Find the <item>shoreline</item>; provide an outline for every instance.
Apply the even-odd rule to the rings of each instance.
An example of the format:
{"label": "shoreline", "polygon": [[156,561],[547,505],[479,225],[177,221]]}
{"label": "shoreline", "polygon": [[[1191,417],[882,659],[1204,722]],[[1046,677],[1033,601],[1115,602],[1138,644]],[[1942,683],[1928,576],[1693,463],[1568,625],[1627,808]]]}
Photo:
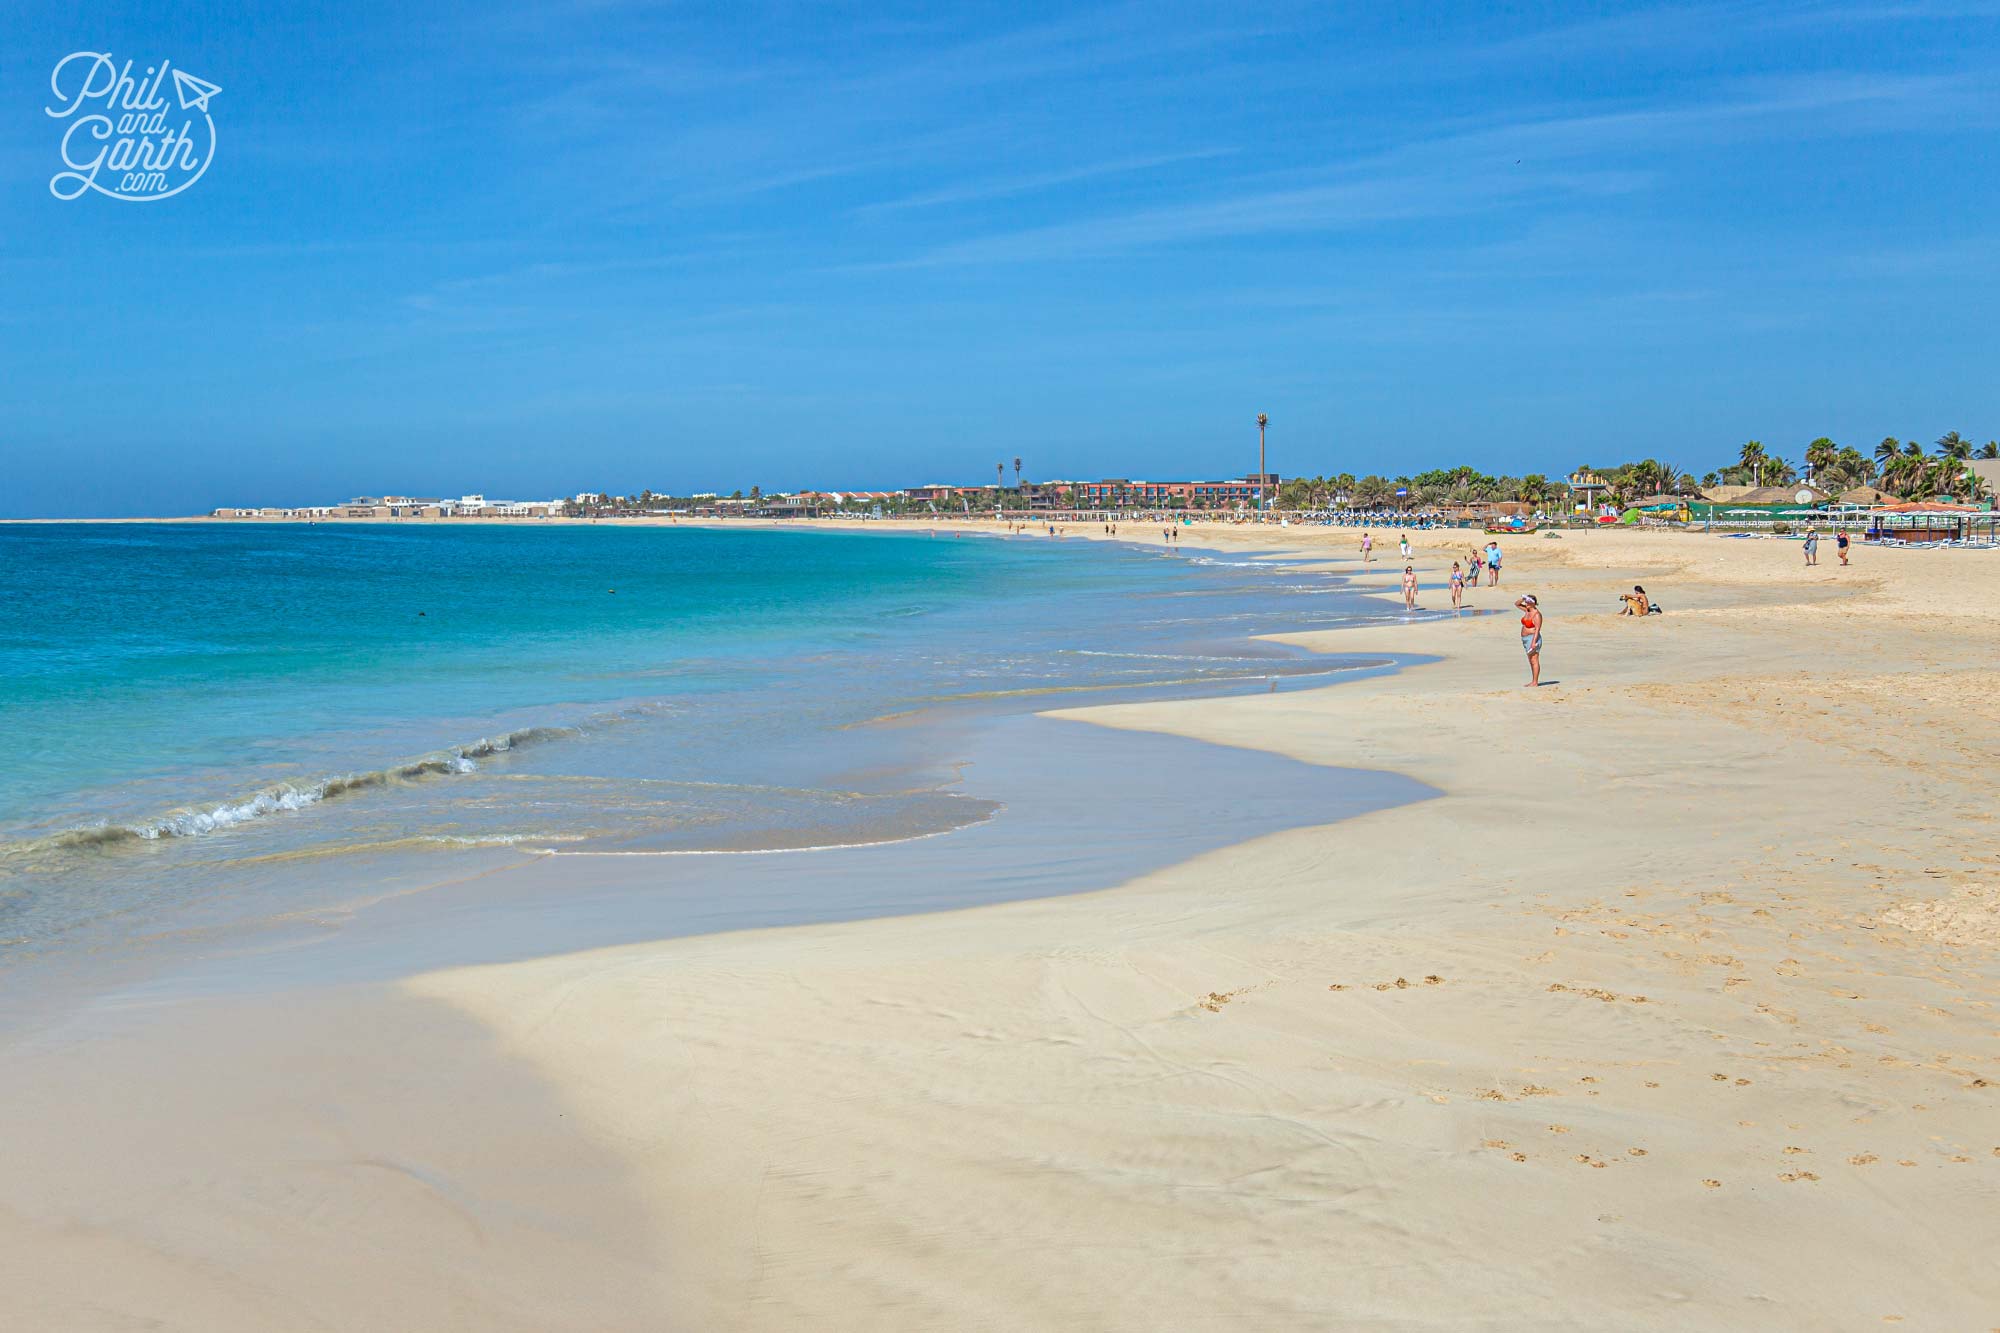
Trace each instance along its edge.
{"label": "shoreline", "polygon": [[[301,1022],[333,1051],[321,1072],[274,1062],[341,1106],[341,1152],[397,1166],[299,1176],[293,1138],[216,1160],[193,1216],[232,1230],[232,1201],[273,1232],[215,1242],[292,1302],[196,1275],[183,1231],[122,1271],[124,1300],[179,1327],[258,1328],[284,1313],[367,1327],[370,1298],[334,1272],[353,1263],[391,1280],[425,1327],[641,1327],[671,1317],[699,1327],[1533,1325],[1539,1327],[1982,1327],[2000,1294],[1984,1258],[2000,1240],[1995,950],[1990,762],[2000,725],[1985,671],[1997,632],[1961,602],[1972,553],[1802,572],[1790,544],[1589,532],[1510,541],[1503,594],[1475,593],[1482,611],[1534,589],[1550,613],[1548,688],[1528,692],[1512,625],[1481,616],[1282,636],[1314,648],[1434,659],[1384,677],[1289,692],[1064,708],[1066,721],[1161,733],[1317,764],[1391,771],[1439,789],[1435,799],[1223,847],[1102,891],[936,913],[675,939],[423,974],[396,987],[316,997]],[[0,1219],[28,1307],[147,1228],[141,1207],[129,1221],[59,1238]],[[1353,564],[1349,530],[1246,527],[1192,537],[1198,546],[1283,547],[1286,565]],[[228,1009],[206,1017],[257,1050],[285,1050],[297,1032]],[[1601,611],[1637,573],[1669,610],[1637,624]],[[1475,537],[1413,533],[1436,606],[1436,563]],[[305,1179],[324,1214],[305,1218],[274,1188]],[[111,1211],[121,1179],[109,1165],[96,1204]],[[457,1094],[402,1070],[448,1069]],[[1386,560],[1370,590],[1394,597]]]}
{"label": "shoreline", "polygon": [[[530,865],[552,849],[567,861],[614,855],[658,859],[901,845],[912,840],[909,831],[856,822],[852,837],[800,844],[784,840],[785,827],[763,837],[701,840],[703,824],[690,823],[697,836],[616,830],[570,834],[562,830],[472,836],[370,824],[370,811],[405,786],[445,802],[465,775],[482,773],[470,760],[494,758],[496,781],[536,780],[536,770],[513,771],[504,761],[527,740],[594,737],[624,716],[666,709],[666,699],[618,698],[510,706],[505,716],[470,718],[445,733],[494,736],[419,754],[367,753],[357,766],[326,760],[290,775],[219,783],[204,800],[187,797],[177,806],[156,802],[110,818],[81,814],[0,846],[0,851],[71,851],[79,869],[115,887],[119,876],[187,877],[207,863],[192,859],[215,846],[213,873],[292,874],[307,883],[306,860],[325,868],[326,892],[292,892],[281,882],[248,881],[234,886],[249,907],[234,915],[221,888],[208,895],[219,905],[192,925],[174,918],[175,902],[163,893],[155,916],[111,915],[95,925],[82,916],[85,952],[116,944],[118,930],[156,941],[198,936],[209,949],[221,947],[233,926],[252,936],[266,929],[266,915],[338,917],[345,902],[378,898],[363,882],[386,878],[403,894],[460,877],[461,866],[437,860],[437,849],[449,843],[480,852],[455,854],[482,870]],[[786,781],[853,806],[935,786],[935,801],[955,804],[910,825],[925,837],[966,828],[991,819],[990,803],[958,789],[968,755],[958,753],[956,736],[1008,716],[1088,701],[1199,697],[1214,692],[1301,688],[1346,672],[1393,669],[1390,660],[1323,655],[1258,639],[1245,628],[1340,622],[1366,605],[1335,579],[1314,579],[1280,590],[1314,592],[1284,608],[1263,601],[1263,589],[1282,580],[1247,571],[1190,569],[1140,560],[1133,552],[1055,554],[1054,566],[1093,570],[1112,588],[1147,596],[1210,594],[1198,603],[1157,601],[1154,608],[1194,607],[1220,619],[1196,628],[1181,610],[1142,610],[1120,630],[1099,622],[1123,603],[1052,602],[1067,584],[1035,582],[1054,629],[1038,639],[1018,634],[972,650],[969,674],[936,668],[932,678],[911,678],[914,691],[884,699],[897,705],[879,718],[857,713],[825,733],[825,743],[794,748],[815,754],[812,773],[801,776],[799,753],[781,759]],[[1007,662],[1040,664],[1007,690],[990,680],[988,649],[1008,652]],[[38,890],[59,905],[69,884],[52,879],[67,866],[35,863],[21,873],[44,872],[43,887],[22,880],[32,909]],[[22,924],[22,958],[39,953],[60,964],[61,933],[35,939]],[[1008,569],[1023,562],[968,551],[948,558],[962,565]],[[1089,675],[1053,666],[1073,654],[1075,660],[1133,658]],[[312,825],[325,804],[339,810],[343,822],[330,828]],[[267,836],[277,843],[208,842],[212,830],[235,838]],[[615,758],[600,782],[617,783],[620,767]],[[630,782],[671,785],[681,780],[655,776]],[[367,836],[355,841],[342,836],[357,822]],[[830,821],[809,831],[834,836],[840,830]],[[884,659],[855,654],[878,671]],[[1077,627],[1062,628],[1065,616],[1083,616]],[[888,534],[909,541],[923,534],[905,531]],[[1051,567],[1039,550],[1030,565]],[[475,790],[471,799],[492,801],[493,794]],[[1041,835],[1025,828],[1019,836],[1032,842]],[[800,920],[817,919],[807,903]],[[311,747],[287,740],[285,751]],[[422,850],[394,860],[406,846]]]}

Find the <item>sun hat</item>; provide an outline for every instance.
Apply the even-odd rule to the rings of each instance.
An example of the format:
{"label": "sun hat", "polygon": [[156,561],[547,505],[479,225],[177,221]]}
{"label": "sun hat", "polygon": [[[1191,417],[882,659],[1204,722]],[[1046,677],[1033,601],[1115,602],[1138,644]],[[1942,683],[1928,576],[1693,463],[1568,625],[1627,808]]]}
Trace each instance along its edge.
{"label": "sun hat", "polygon": [[1532,606],[1538,606],[1538,600],[1534,594],[1524,594],[1521,598],[1517,599],[1517,604],[1524,604]]}

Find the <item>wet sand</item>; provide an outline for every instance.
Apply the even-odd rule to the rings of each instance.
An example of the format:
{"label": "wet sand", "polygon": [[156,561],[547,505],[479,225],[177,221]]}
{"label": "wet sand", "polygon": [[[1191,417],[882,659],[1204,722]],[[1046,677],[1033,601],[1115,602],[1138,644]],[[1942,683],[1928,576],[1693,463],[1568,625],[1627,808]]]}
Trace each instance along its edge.
{"label": "wet sand", "polygon": [[[1991,552],[1859,552],[1856,569],[1804,568],[1797,543],[1622,532],[1508,539],[1504,586],[1468,597],[1482,611],[1534,590],[1548,613],[1545,689],[1528,691],[1511,613],[1299,636],[1315,648],[1436,658],[1401,673],[1301,691],[1067,710],[1063,721],[1170,734],[1314,764],[1398,772],[1438,790],[1435,798],[1210,849],[1101,892],[892,918],[721,933],[357,982],[265,1003],[132,992],[77,1018],[100,1035],[81,1045],[52,1030],[8,1058],[35,1075],[0,1094],[0,1122],[20,1149],[0,1191],[0,1313],[41,1328],[1159,1328],[1986,1328],[1999,1323],[2000,1031],[1991,757],[2000,751]],[[1186,538],[1352,569],[1357,532],[1220,528]],[[1426,607],[1446,605],[1440,570],[1468,542],[1417,540]],[[1635,580],[1669,609],[1640,623],[1610,614]],[[1369,570],[1389,600],[1401,567]]]}

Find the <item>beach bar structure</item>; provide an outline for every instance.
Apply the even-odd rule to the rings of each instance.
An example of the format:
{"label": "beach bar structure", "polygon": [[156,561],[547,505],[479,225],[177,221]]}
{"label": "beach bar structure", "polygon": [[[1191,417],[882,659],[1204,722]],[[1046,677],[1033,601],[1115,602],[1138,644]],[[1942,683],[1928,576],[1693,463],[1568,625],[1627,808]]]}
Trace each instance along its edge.
{"label": "beach bar structure", "polygon": [[1864,540],[1909,543],[1960,542],[1974,540],[1976,532],[1983,527],[1986,540],[1991,541],[2000,522],[2000,515],[1990,510],[1941,502],[1913,502],[1876,507],[1868,511]]}

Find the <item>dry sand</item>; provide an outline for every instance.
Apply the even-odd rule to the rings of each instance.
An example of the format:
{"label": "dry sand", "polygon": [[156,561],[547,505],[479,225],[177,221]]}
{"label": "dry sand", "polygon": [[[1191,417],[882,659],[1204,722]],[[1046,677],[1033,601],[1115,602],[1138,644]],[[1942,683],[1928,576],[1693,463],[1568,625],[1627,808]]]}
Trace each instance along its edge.
{"label": "dry sand", "polygon": [[[2000,851],[1991,814],[2000,729],[1992,553],[1860,551],[1855,568],[1804,569],[1797,543],[1597,532],[1507,540],[1506,586],[1467,599],[1501,614],[1300,637],[1326,649],[1436,654],[1400,675],[1293,693],[1076,709],[1076,723],[1160,730],[1322,763],[1407,772],[1441,789],[1437,800],[1226,849],[1106,892],[945,914],[670,941],[420,976],[395,987],[299,996],[285,1012],[225,999],[119,1011],[120,1036],[13,1052],[0,1122],[16,1152],[0,1186],[0,1326],[45,1329],[1747,1328],[2000,1328]],[[1286,545],[1289,560],[1353,567],[1353,532],[1190,531],[1189,544]],[[1548,613],[1545,689],[1528,691],[1509,600],[1532,589]],[[1419,544],[1429,607],[1463,538]],[[1639,623],[1609,614],[1635,580],[1669,610]],[[1401,565],[1370,570],[1390,599]]]}

